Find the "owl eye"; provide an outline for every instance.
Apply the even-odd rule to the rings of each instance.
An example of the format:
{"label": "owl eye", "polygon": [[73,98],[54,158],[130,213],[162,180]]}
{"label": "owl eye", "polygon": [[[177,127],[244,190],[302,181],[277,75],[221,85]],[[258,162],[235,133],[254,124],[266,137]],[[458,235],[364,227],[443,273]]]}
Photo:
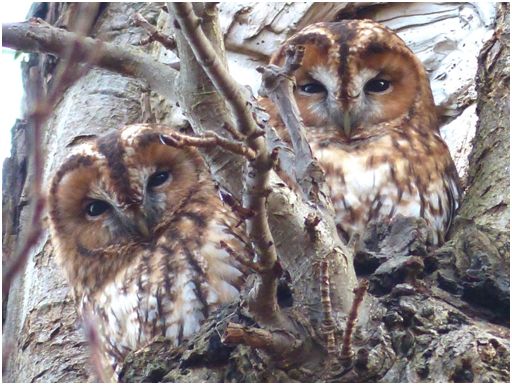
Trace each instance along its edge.
{"label": "owl eye", "polygon": [[378,78],[375,78],[367,82],[364,88],[365,92],[370,93],[384,93],[384,92],[389,90],[391,86],[391,82],[387,80]]}
{"label": "owl eye", "polygon": [[299,88],[302,92],[310,94],[325,93],[327,92],[326,88],[320,83],[307,83],[309,84],[300,85]]}
{"label": "owl eye", "polygon": [[95,217],[100,215],[107,211],[109,208],[110,210],[110,206],[107,202],[100,200],[93,200],[93,201],[89,203],[86,207],[86,213],[91,217]]}
{"label": "owl eye", "polygon": [[159,186],[166,182],[169,178],[170,174],[168,171],[159,171],[157,172],[156,172],[150,176],[147,184],[148,188],[151,188]]}

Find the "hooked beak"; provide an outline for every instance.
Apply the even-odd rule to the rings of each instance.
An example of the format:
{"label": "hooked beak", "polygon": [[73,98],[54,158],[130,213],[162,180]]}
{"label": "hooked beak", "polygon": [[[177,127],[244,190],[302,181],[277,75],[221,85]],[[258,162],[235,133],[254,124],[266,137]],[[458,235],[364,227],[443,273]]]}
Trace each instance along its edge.
{"label": "hooked beak", "polygon": [[346,137],[346,138],[350,138],[351,132],[351,120],[350,113],[347,111],[346,110],[343,114],[343,130]]}
{"label": "hooked beak", "polygon": [[138,214],[135,219],[135,223],[137,231],[145,238],[148,238],[150,234],[146,216],[142,213],[138,213]]}

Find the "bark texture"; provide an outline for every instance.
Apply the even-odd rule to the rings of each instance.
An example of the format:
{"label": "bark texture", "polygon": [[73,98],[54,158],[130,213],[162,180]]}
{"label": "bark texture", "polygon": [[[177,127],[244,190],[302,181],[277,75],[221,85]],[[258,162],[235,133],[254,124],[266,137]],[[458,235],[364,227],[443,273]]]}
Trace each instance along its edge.
{"label": "bark texture", "polygon": [[479,119],[473,149],[469,157],[470,169],[468,182],[469,186],[460,214],[465,217],[474,219],[477,224],[506,231],[510,229],[510,124],[510,75],[508,70],[510,63],[510,33],[509,24],[507,20],[509,10],[507,3],[501,3],[499,16],[495,32],[492,38],[487,42],[479,56],[479,67],[476,79],[478,94],[477,112]]}
{"label": "bark texture", "polygon": [[[278,301],[284,315],[294,323],[294,330],[306,337],[282,352],[267,347],[295,340],[278,328],[263,331],[244,301],[221,308],[211,316],[195,337],[175,349],[163,338],[129,355],[120,378],[128,382],[292,382],[296,381],[385,382],[509,382],[509,342],[509,4],[499,4],[494,34],[480,52],[476,82],[478,125],[469,162],[467,191],[448,243],[430,255],[421,240],[422,223],[405,219],[390,226],[376,223],[363,237],[363,247],[356,257],[358,274],[369,280],[369,293],[360,308],[347,357],[333,357],[324,335],[320,260],[336,248],[337,262],[330,266],[331,282],[329,289],[340,302],[332,303],[335,323],[332,333],[341,345],[352,298],[352,288],[357,286],[350,249],[333,241],[334,226],[328,217],[310,229],[304,220],[317,209],[289,190],[275,174],[270,181],[272,191],[268,199],[269,222],[285,274],[279,283]],[[212,130],[229,137],[225,124],[233,125],[230,112],[193,56],[178,29],[161,6],[147,3],[111,3],[100,7],[90,35],[118,46],[138,44],[148,34],[131,24],[129,18],[137,11],[161,30],[175,33],[180,55],[180,75],[172,90],[151,86],[156,76],[144,79],[129,78],[103,69],[93,69],[65,92],[47,124],[43,142],[46,180],[74,143],[84,136],[95,135],[135,122],[170,123],[186,132],[191,131],[186,117],[197,132]],[[74,310],[68,287],[53,260],[51,241],[45,233],[34,248],[23,272],[15,278],[3,302],[4,382],[79,382],[94,378],[89,365],[89,348]],[[357,14],[391,22],[398,29],[407,27],[400,17],[392,17],[395,8],[412,17],[423,11],[424,23],[443,23],[466,15],[468,25],[476,24],[474,4],[454,4],[351,6],[341,3],[260,3],[249,6],[220,4],[220,27],[205,11],[202,26],[221,53],[223,36],[231,69],[241,83],[253,83],[249,70],[262,63],[286,35],[312,22]],[[8,257],[24,239],[33,202],[30,192],[32,165],[28,163],[30,127],[20,120],[13,129],[13,154],[4,164],[3,191],[3,255]],[[240,198],[243,191],[243,159],[214,149],[205,156],[219,184]],[[51,24],[72,27],[73,4],[36,7]],[[462,88],[453,99],[440,97],[441,103],[454,115],[475,101],[469,87]],[[176,60],[173,54],[155,42],[141,49],[147,54],[167,64]],[[252,336],[255,348],[227,343],[222,337],[227,329]],[[43,66],[45,80],[51,79],[54,59],[39,59],[34,55],[25,67]],[[434,56],[424,59],[436,82],[444,80]],[[442,27],[433,53],[452,47],[453,41],[442,40]],[[273,130],[267,129],[268,148],[282,147]],[[492,18],[481,11],[482,25],[490,28]],[[176,102],[183,108],[185,118],[176,111]],[[448,71],[448,80],[456,77]],[[180,100],[168,99],[177,94]],[[397,226],[401,235],[395,238]]]}
{"label": "bark texture", "polygon": [[[54,263],[51,243],[46,231],[32,252],[23,273],[16,278],[9,291],[3,335],[5,351],[9,352],[7,364],[4,368],[4,380],[16,382],[85,382],[91,374],[88,362],[88,347],[70,295],[68,286],[60,270]],[[148,90],[144,82],[103,70],[93,70],[66,91],[47,124],[43,144],[46,161],[44,181],[48,181],[49,176],[67,153],[68,146],[84,135],[95,135],[130,123],[139,122],[141,114],[141,95]],[[26,164],[27,155],[23,152],[27,145],[25,140],[27,127],[21,122],[15,129],[13,145],[14,152],[10,162],[16,166],[4,179],[4,197],[11,197],[9,206],[13,211],[4,214],[4,221],[13,223],[5,229],[21,230],[16,235],[16,242],[21,243],[26,231],[31,202],[30,191],[30,175],[31,165]],[[109,42],[128,44],[138,42],[142,35],[142,29],[129,26],[128,17],[136,11],[149,12],[153,6],[118,3],[109,6],[100,16],[94,29],[96,35]],[[3,238],[8,241],[13,235]],[[12,248],[12,240],[7,247]]]}

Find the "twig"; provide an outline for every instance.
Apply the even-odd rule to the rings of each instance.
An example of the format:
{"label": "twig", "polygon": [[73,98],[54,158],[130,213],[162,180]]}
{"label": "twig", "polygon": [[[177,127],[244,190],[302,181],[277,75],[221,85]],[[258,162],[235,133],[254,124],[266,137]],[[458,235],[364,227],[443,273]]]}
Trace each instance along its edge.
{"label": "twig", "polygon": [[108,373],[105,367],[102,362],[102,353],[101,344],[98,332],[96,326],[93,321],[91,314],[86,310],[83,315],[83,320],[84,330],[87,340],[89,344],[90,356],[90,360],[91,366],[99,382],[110,382],[110,378],[113,378],[113,373]]}
{"label": "twig", "polygon": [[76,42],[80,41],[79,47],[73,60],[79,63],[84,62],[95,55],[99,55],[95,66],[125,75],[145,79],[148,83],[151,89],[172,100],[176,100],[174,81],[178,72],[166,65],[159,62],[152,57],[135,48],[128,46],[121,46],[96,40],[88,37],[83,38],[76,34],[52,26],[40,19],[31,19],[31,20],[19,23],[7,23],[2,25],[2,44],[6,47],[27,52],[34,52],[51,53],[60,57],[65,55],[66,47],[74,46]]}
{"label": "twig", "polygon": [[259,266],[251,261],[247,259],[240,254],[235,252],[225,241],[220,241],[220,247],[225,250],[228,254],[236,260],[240,262],[243,266],[247,267],[252,270],[257,272],[259,268]]}
{"label": "twig", "polygon": [[222,343],[227,344],[243,344],[255,348],[262,349],[269,353],[280,357],[284,356],[297,349],[301,343],[289,333],[284,331],[269,331],[264,329],[244,326],[240,324],[230,322],[227,326],[224,334],[222,337]]}
{"label": "twig", "polygon": [[242,141],[245,140],[244,136],[239,133],[236,129],[229,124],[230,123],[225,122],[222,128],[228,132],[233,138],[234,139],[238,141]]}
{"label": "twig", "polygon": [[200,136],[191,136],[174,132],[169,133],[161,136],[161,140],[164,144],[175,147],[189,146],[211,148],[218,146],[233,153],[243,156],[250,161],[254,160],[256,156],[255,152],[250,148],[249,148],[242,143],[233,141],[222,137],[213,131],[206,131]]}
{"label": "twig", "polygon": [[253,211],[242,206],[238,203],[232,195],[226,192],[220,191],[220,195],[222,200],[228,205],[232,208],[232,209],[237,215],[238,216],[244,220],[249,219],[250,217],[254,216],[254,212]]}
{"label": "twig", "polygon": [[307,197],[313,190],[313,184],[323,181],[322,172],[317,162],[314,158],[306,137],[305,130],[293,93],[292,75],[300,67],[304,53],[304,46],[296,46],[294,47],[289,47],[286,52],[286,59],[282,68],[275,65],[269,65],[265,67],[258,67],[256,70],[262,74],[262,86],[260,93],[268,96],[277,107],[282,120],[289,132],[296,157],[296,173],[298,181]]}
{"label": "twig", "polygon": [[[47,95],[42,95],[43,84],[41,83],[42,75],[36,67],[31,68],[29,75],[32,84],[29,102],[32,108],[27,119],[31,124],[31,134],[33,177],[31,194],[34,204],[28,234],[20,247],[4,270],[3,275],[2,289],[4,294],[7,292],[13,279],[23,268],[28,258],[30,250],[36,245],[42,232],[41,220],[45,205],[45,199],[42,190],[44,163],[42,152],[42,130],[45,123],[64,91],[89,70],[91,64],[98,60],[98,51],[91,51],[88,58],[81,59],[90,65],[76,66],[76,61],[84,38],[77,35],[76,39],[70,41],[70,45],[61,49],[63,59],[55,71],[54,84]],[[86,29],[84,19],[79,27],[79,31]],[[26,32],[30,36],[32,31]]]}
{"label": "twig", "polygon": [[334,330],[335,328],[335,324],[332,312],[332,306],[330,296],[329,264],[327,257],[320,262],[320,280],[321,298],[323,318],[322,325],[322,330],[325,336],[327,349],[328,354],[331,358],[335,356],[336,350],[336,342]]}
{"label": "twig", "polygon": [[249,169],[245,177],[244,206],[254,211],[255,215],[246,221],[249,235],[254,244],[261,269],[259,276],[261,280],[260,284],[256,284],[250,303],[250,308],[262,317],[272,316],[278,307],[276,295],[277,291],[277,280],[275,275],[274,266],[277,260],[277,254],[274,242],[270,230],[266,208],[266,199],[269,189],[269,174],[272,164],[264,139],[261,134],[262,130],[257,125],[248,106],[247,100],[243,97],[238,84],[234,82],[212,45],[200,27],[200,19],[196,16],[190,3],[169,3],[180,29],[198,61],[219,92],[230,106],[233,113],[238,131],[246,137],[247,146],[255,152],[256,156],[255,160],[249,163]]}
{"label": "twig", "polygon": [[357,319],[358,313],[359,308],[363,300],[365,294],[368,288],[368,280],[362,279],[358,287],[354,289],[354,294],[355,294],[350,312],[348,316],[344,333],[343,338],[343,342],[340,357],[342,360],[350,362],[352,360],[353,354],[351,346],[352,341],[351,340],[352,335],[354,326]]}
{"label": "twig", "polygon": [[132,16],[133,24],[141,27],[148,32],[149,36],[140,44],[147,44],[153,41],[157,41],[161,43],[166,49],[171,50],[176,50],[176,42],[174,38],[161,32],[154,26],[147,21],[140,13],[137,13]]}

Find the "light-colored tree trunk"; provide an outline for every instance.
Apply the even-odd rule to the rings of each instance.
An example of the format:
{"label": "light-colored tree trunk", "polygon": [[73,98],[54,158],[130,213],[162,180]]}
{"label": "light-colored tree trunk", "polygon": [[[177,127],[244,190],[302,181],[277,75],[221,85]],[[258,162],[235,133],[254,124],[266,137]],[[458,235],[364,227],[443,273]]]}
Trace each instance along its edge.
{"label": "light-colored tree trunk", "polygon": [[[78,382],[87,380],[90,374],[87,342],[78,320],[68,286],[62,273],[54,261],[53,251],[46,224],[44,234],[34,248],[23,272],[13,282],[9,291],[3,335],[5,352],[9,353],[4,380],[19,382]],[[95,135],[130,123],[139,122],[142,110],[141,103],[143,94],[148,92],[145,82],[103,70],[92,70],[67,90],[47,123],[43,142],[45,158],[44,181],[48,183],[49,177],[67,153],[67,143],[83,135]],[[28,157],[24,152],[27,147],[24,130],[29,128],[21,123],[19,131],[13,142],[13,158],[10,163],[14,169],[4,177],[4,194],[9,197],[13,211],[5,214],[7,222],[19,215],[19,227],[13,222],[14,230],[19,229],[20,233],[9,236],[16,236],[17,242],[22,242],[30,217],[31,206],[30,185],[30,164],[26,165]],[[155,12],[153,6],[118,3],[109,5],[107,10],[98,21],[93,31],[98,37],[120,44],[136,43],[142,38],[140,29],[136,29],[128,23],[129,16],[138,10],[142,12]],[[20,195],[17,181],[23,167],[27,167],[27,177]],[[14,242],[11,242],[7,254],[12,250]]]}

